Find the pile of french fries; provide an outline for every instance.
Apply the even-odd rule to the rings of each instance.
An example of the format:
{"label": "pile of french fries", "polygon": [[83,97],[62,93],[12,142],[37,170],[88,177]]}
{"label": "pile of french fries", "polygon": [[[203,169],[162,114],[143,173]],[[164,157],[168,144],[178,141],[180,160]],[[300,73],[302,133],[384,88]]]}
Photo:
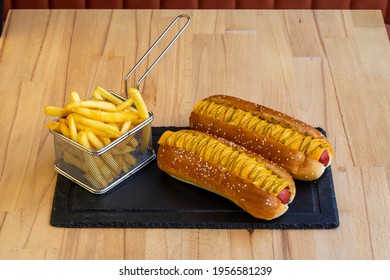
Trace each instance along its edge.
{"label": "pile of french fries", "polygon": [[[92,151],[102,149],[132,129],[137,125],[149,118],[149,113],[140,92],[132,87],[129,91],[129,99],[123,100],[101,87],[97,87],[93,93],[93,98],[88,100],[81,100],[80,95],[75,91],[70,91],[70,102],[63,107],[53,106],[45,106],[44,111],[46,115],[58,117],[56,121],[47,122],[46,127],[62,135]],[[63,155],[63,159],[66,163],[76,167],[83,172],[83,176],[93,185],[101,189],[105,187],[116,178],[122,172],[127,173],[137,162],[137,158],[130,154],[138,148],[142,152],[146,150],[150,141],[151,129],[149,124],[142,129],[141,143],[132,135],[112,148],[98,156],[80,152],[79,150],[64,142],[61,148]]]}

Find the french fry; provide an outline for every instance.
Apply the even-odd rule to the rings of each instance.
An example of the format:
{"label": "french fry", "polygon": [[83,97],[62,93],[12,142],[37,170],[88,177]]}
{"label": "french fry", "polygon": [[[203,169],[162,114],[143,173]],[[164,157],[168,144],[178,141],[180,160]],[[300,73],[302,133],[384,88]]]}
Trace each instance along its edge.
{"label": "french fry", "polygon": [[48,105],[44,107],[44,113],[47,115],[61,117],[66,117],[69,113],[65,108],[54,106],[53,106]]}
{"label": "french fry", "polygon": [[131,123],[133,122],[130,121],[127,121],[123,122],[123,123],[120,130],[121,133],[124,134],[129,131],[130,131],[131,127]]}
{"label": "french fry", "polygon": [[88,100],[84,101],[81,101],[70,103],[65,106],[66,111],[74,111],[75,108],[81,107],[91,109],[96,109],[105,111],[110,112],[116,112],[117,110],[117,106],[110,102],[102,100]]}
{"label": "french fry", "polygon": [[134,101],[135,107],[137,108],[139,115],[142,120],[145,120],[149,118],[149,113],[147,109],[146,105],[140,93],[137,89],[133,88],[130,88],[129,91],[130,99],[131,97]]}
{"label": "french fry", "polygon": [[133,155],[129,154],[124,154],[122,157],[131,167],[135,165],[137,162],[136,158]]}
{"label": "french fry", "polygon": [[136,126],[142,123],[144,120],[143,120],[140,118],[138,119],[134,121],[133,120],[133,125]]}
{"label": "french fry", "polygon": [[68,126],[63,122],[61,122],[60,125],[60,130],[63,135],[68,138],[70,138],[70,132]]}
{"label": "french fry", "polygon": [[116,161],[118,162],[120,166],[122,171],[126,173],[131,169],[131,166],[128,165],[121,156],[115,156]]}
{"label": "french fry", "polygon": [[[120,171],[120,167],[118,163],[115,160],[113,156],[109,153],[105,153],[101,155],[101,156],[104,161],[115,173],[120,173],[117,171]],[[90,144],[95,148],[98,150],[104,148],[104,145],[96,135],[91,131],[86,131],[86,134]]]}
{"label": "french fry", "polygon": [[111,144],[112,141],[111,140],[109,137],[101,136],[97,135],[101,142],[106,146],[110,144]]}
{"label": "french fry", "polygon": [[66,125],[68,125],[68,121],[64,118],[59,118],[58,121],[61,125],[62,123]]}
{"label": "french fry", "polygon": [[105,181],[101,179],[99,180],[95,179],[95,177],[90,173],[85,173],[84,176],[92,185],[98,188],[102,189],[107,186],[106,185],[102,183]]}
{"label": "french fry", "polygon": [[117,174],[119,174],[120,170],[120,166],[119,165],[116,161],[114,157],[109,153],[104,153],[106,154],[102,154],[101,156],[103,159],[112,170]]}
{"label": "french fry", "polygon": [[47,122],[46,126],[48,129],[58,132],[56,133],[61,133],[60,127],[60,123],[58,122],[53,121],[48,123]]}
{"label": "french fry", "polygon": [[78,131],[85,130],[90,130],[94,132],[98,137],[104,137],[110,139],[110,137],[113,137],[112,134],[110,134],[102,130],[95,129],[91,127],[89,127],[85,125],[75,122],[76,123],[76,127]]}
{"label": "french fry", "polygon": [[138,142],[134,136],[135,135],[130,135],[132,136],[129,136],[128,140],[128,144],[132,147],[134,148],[138,147],[139,143]]}
{"label": "french fry", "polygon": [[143,152],[149,147],[151,139],[151,133],[152,133],[151,129],[151,125],[149,124],[142,128],[141,135],[142,135],[140,147],[140,151]]}
{"label": "french fry", "polygon": [[82,107],[77,107],[72,109],[72,112],[74,112],[93,120],[110,123],[111,122],[115,123],[127,121],[132,121],[136,119],[138,119],[138,115],[135,113],[130,111],[124,112],[126,111],[118,112],[108,112],[91,109]]}
{"label": "french fry", "polygon": [[106,180],[108,182],[112,181],[116,175],[115,173],[114,175],[112,171],[101,158],[97,156],[91,156],[91,160],[95,161],[96,165],[99,169],[99,170]]}
{"label": "french fry", "polygon": [[104,148],[104,145],[96,135],[93,131],[89,130],[86,131],[86,132],[88,140],[89,140],[90,144],[97,150]]}
{"label": "french fry", "polygon": [[76,102],[80,102],[81,100],[80,96],[79,95],[76,91],[71,91],[70,94],[70,99],[71,103]]}
{"label": "french fry", "polygon": [[115,105],[119,105],[119,104],[123,103],[123,101],[117,97],[112,94],[108,91],[103,88],[98,86],[95,90],[94,94],[94,96],[96,91],[96,95],[100,95],[103,99],[107,100],[115,104]]}
{"label": "french fry", "polygon": [[95,100],[104,100],[104,99],[98,90],[96,90],[93,92],[93,96]]}
{"label": "french fry", "polygon": [[79,159],[80,161],[84,162],[83,154],[82,154],[77,150],[66,142],[62,142],[62,150],[64,155],[66,154],[70,154],[75,157]]}
{"label": "french fry", "polygon": [[78,140],[79,144],[80,144],[86,148],[91,150],[92,148],[89,142],[88,137],[86,131],[80,131],[78,134]]}
{"label": "french fry", "polygon": [[122,103],[116,106],[116,111],[122,111],[130,107],[134,102],[132,98],[130,98],[128,99]]}
{"label": "french fry", "polygon": [[134,112],[138,114],[139,116],[139,113],[137,109],[132,106],[129,107],[124,110],[134,111],[132,112]]}
{"label": "french fry", "polygon": [[73,141],[78,142],[78,134],[75,122],[71,113],[67,118],[69,125],[69,127],[70,137]]}
{"label": "french fry", "polygon": [[[94,178],[98,186],[103,187],[107,186],[108,182],[106,180],[103,176],[98,167],[96,163],[91,157],[91,156],[86,154],[85,156],[85,160],[87,164],[88,168],[88,171],[86,177]],[[90,175],[90,176],[88,175],[89,173]]]}
{"label": "french fry", "polygon": [[126,145],[125,147],[118,149],[120,148],[116,148],[112,149],[111,154],[115,156],[117,155],[121,155],[126,153],[130,153],[136,150],[135,149],[135,148],[129,145]]}
{"label": "french fry", "polygon": [[120,124],[119,124],[115,122],[109,122],[108,124],[119,129],[120,128]]}
{"label": "french fry", "polygon": [[106,132],[107,136],[108,134],[110,138],[117,138],[121,136],[122,135],[117,127],[114,127],[110,125],[100,121],[90,119],[84,116],[78,114],[74,114],[73,117],[76,123],[79,123],[91,128]]}
{"label": "french fry", "polygon": [[74,166],[78,168],[84,172],[87,172],[88,170],[84,162],[85,161],[82,161],[78,158],[72,154],[70,153],[64,153],[63,157],[65,162]]}

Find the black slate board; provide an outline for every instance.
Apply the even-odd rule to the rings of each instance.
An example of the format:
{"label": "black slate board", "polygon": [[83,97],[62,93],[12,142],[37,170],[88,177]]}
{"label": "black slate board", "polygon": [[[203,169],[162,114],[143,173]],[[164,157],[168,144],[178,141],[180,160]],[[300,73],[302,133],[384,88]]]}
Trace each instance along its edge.
{"label": "black slate board", "polygon": [[[99,195],[92,194],[77,185],[63,176],[58,175],[53,202],[50,224],[57,227],[82,228],[197,228],[220,229],[331,229],[339,226],[339,220],[331,169],[327,169],[321,178],[313,182],[295,181],[297,190],[296,196],[289,209],[284,215],[271,221],[258,220],[242,210],[233,203],[215,194],[179,181],[160,171],[155,160],[128,179],[107,193]],[[153,132],[153,147],[157,151],[157,141],[162,133],[168,129],[177,131],[178,127],[154,127]]]}

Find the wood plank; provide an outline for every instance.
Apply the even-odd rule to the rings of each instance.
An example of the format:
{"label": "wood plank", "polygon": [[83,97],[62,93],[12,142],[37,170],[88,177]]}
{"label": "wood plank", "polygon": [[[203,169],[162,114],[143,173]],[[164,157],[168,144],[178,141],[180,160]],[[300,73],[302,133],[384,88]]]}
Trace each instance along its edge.
{"label": "wood plank", "polygon": [[[389,207],[390,165],[385,155],[390,137],[389,112],[390,104],[388,76],[390,69],[390,50],[380,11],[249,11],[201,10],[187,11],[192,17],[192,24],[149,76],[141,88],[148,106],[155,114],[153,125],[186,125],[195,102],[209,95],[219,93],[235,95],[282,111],[326,130],[337,154],[332,169],[341,227],[333,230],[254,230],[160,229],[69,229],[52,227],[49,223],[56,177],[53,167],[54,155],[53,138],[44,125],[49,119],[42,112],[44,104],[63,105],[67,100],[70,89],[77,89],[83,97],[89,97],[94,86],[101,85],[121,93],[124,76],[155,39],[181,10],[105,10],[93,11],[71,10],[13,10],[0,40],[0,121],[4,137],[0,139],[0,259],[304,259],[386,259],[389,255]],[[153,61],[152,57],[140,69],[141,73]],[[154,56],[163,49],[159,45]]]}
{"label": "wood plank", "polygon": [[[5,155],[4,162],[3,173],[0,180],[1,188],[3,194],[0,198],[0,204],[1,210],[12,211],[16,209],[19,203],[27,203],[28,206],[32,200],[39,199],[41,193],[41,189],[34,189],[35,186],[34,181],[37,175],[50,173],[48,166],[40,167],[37,156],[39,152],[39,144],[42,132],[47,132],[47,130],[43,125],[45,117],[44,113],[33,113],[28,110],[24,110],[18,109],[13,118],[12,125],[19,128],[13,130],[9,135],[9,141],[2,153]],[[44,101],[43,100],[46,85],[43,81],[37,82],[24,81],[22,84],[17,103],[20,108],[35,108],[34,111],[42,111]],[[21,195],[29,187],[27,197]]]}
{"label": "wood plank", "polygon": [[67,93],[73,90],[77,90],[82,98],[84,99],[90,96],[89,92],[91,79],[95,73],[98,61],[96,57],[101,56],[104,50],[110,23],[112,16],[112,11],[106,10],[99,10],[94,13],[89,13],[85,10],[77,10],[75,15],[74,30],[72,34],[68,65],[66,87],[65,92]]}

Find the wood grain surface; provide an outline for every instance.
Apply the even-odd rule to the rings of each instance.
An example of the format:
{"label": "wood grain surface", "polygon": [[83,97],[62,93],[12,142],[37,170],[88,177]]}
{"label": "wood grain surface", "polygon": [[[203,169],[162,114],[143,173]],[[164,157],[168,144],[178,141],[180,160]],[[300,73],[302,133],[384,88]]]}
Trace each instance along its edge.
{"label": "wood grain surface", "polygon": [[[11,10],[0,41],[0,259],[390,259],[390,253],[390,190],[389,140],[390,136],[390,47],[380,11],[241,10]],[[123,78],[141,56],[174,18],[181,13],[190,14],[192,23],[140,87],[149,109],[155,114],[154,126],[185,126],[195,102],[209,95],[222,93],[236,96],[277,109],[311,124],[325,129],[337,153],[332,168],[341,227],[331,230],[254,230],[156,229],[72,229],[51,227],[49,222],[57,174],[53,168],[54,155],[53,138],[45,126],[50,119],[43,114],[43,106],[48,104],[61,106],[68,101],[70,90],[77,90],[83,98],[90,97],[94,88],[99,85],[120,93],[123,88]],[[165,39],[138,70],[132,81],[141,75],[162,49]]]}

